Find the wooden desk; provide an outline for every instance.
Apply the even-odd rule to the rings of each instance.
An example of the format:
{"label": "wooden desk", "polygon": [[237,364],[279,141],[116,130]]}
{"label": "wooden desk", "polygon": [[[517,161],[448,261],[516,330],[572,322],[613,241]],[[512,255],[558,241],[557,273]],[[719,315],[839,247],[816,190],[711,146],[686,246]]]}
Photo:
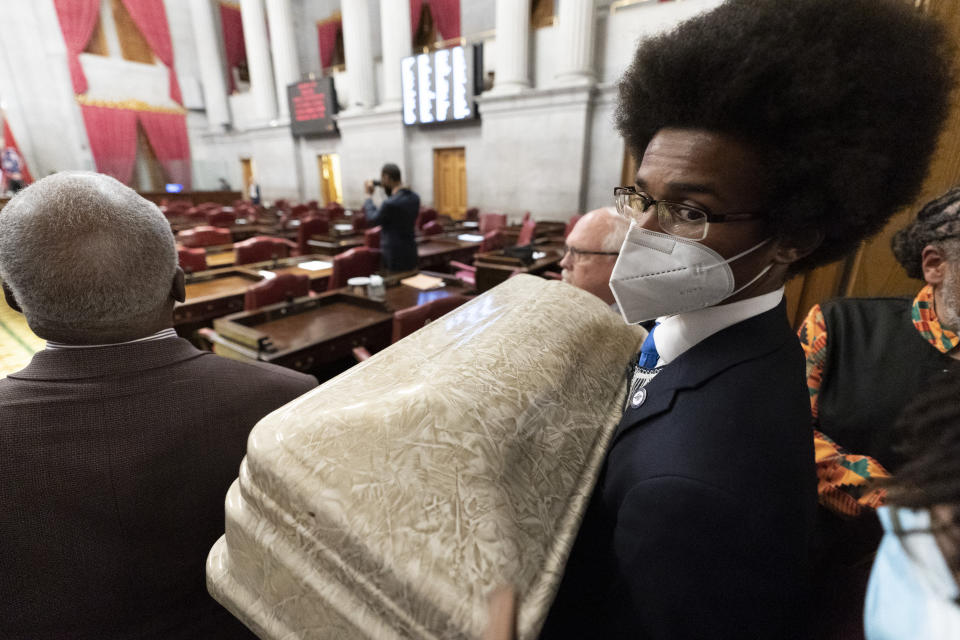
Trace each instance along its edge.
{"label": "wooden desk", "polygon": [[519,259],[507,256],[500,250],[477,255],[473,261],[476,268],[476,287],[479,292],[484,292],[503,282],[515,272],[535,274],[539,274],[560,262],[563,257],[563,246],[552,244],[535,247],[535,251],[543,251],[546,255],[525,266]]}
{"label": "wooden desk", "polygon": [[473,261],[475,255],[481,243],[456,240],[456,234],[430,237],[418,243],[418,265],[420,269],[445,269],[449,264],[453,260],[469,263]]}
{"label": "wooden desk", "polygon": [[353,235],[336,237],[332,236],[314,236],[307,241],[309,248],[313,251],[329,254],[338,254],[353,248],[364,245],[364,237],[361,233]]}
{"label": "wooden desk", "polygon": [[353,348],[363,346],[372,353],[385,348],[391,341],[393,312],[451,295],[464,293],[464,288],[451,282],[445,288],[431,291],[422,291],[402,285],[388,287],[385,301],[381,302],[350,294],[341,289],[313,298],[302,298],[291,302],[268,306],[256,311],[232,314],[214,321],[214,352],[227,357],[268,362],[302,371],[310,371],[352,356]]}
{"label": "wooden desk", "polygon": [[208,269],[232,266],[235,262],[235,251],[231,249],[211,252],[206,254],[206,261]]}

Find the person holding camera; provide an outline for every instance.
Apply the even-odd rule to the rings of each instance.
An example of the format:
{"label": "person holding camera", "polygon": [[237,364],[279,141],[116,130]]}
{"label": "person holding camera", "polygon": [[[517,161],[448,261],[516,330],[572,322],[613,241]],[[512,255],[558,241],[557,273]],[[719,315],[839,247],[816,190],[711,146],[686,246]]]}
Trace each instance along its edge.
{"label": "person holding camera", "polygon": [[[368,180],[364,186],[367,197],[362,207],[370,227],[380,225],[381,229],[381,238],[380,242],[383,269],[390,272],[398,272],[416,270],[418,263],[418,254],[415,236],[415,226],[420,206],[420,197],[408,187],[402,184],[400,168],[395,164],[387,163],[382,168],[380,181]],[[371,198],[377,186],[382,186],[387,196],[378,209]]]}

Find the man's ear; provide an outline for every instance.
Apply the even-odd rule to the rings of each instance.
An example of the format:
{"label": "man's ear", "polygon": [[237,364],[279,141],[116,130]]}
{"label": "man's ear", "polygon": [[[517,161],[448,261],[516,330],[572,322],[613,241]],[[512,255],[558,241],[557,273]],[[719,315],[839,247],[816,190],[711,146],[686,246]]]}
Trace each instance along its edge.
{"label": "man's ear", "polygon": [[184,302],[186,298],[185,287],[185,274],[182,268],[178,266],[176,269],[171,288],[170,296],[177,302]]}
{"label": "man's ear", "polygon": [[2,285],[3,292],[6,303],[14,310],[22,314],[22,310],[19,305],[12,291],[5,282]]}
{"label": "man's ear", "polygon": [[938,285],[942,283],[946,277],[948,266],[947,258],[939,247],[932,245],[926,245],[921,252],[921,267],[924,280],[929,284],[934,285]]}
{"label": "man's ear", "polygon": [[822,243],[824,239],[824,233],[821,229],[811,230],[806,230],[803,234],[799,234],[783,238],[777,241],[778,245],[774,257],[775,262],[782,264],[791,264],[809,255],[817,249]]}

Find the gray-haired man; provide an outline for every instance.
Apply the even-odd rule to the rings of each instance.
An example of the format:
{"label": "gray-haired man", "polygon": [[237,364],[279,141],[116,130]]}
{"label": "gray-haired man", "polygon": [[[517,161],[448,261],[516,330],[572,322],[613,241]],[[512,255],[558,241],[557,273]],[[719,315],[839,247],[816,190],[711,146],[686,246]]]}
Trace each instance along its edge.
{"label": "gray-haired man", "polygon": [[587,213],[576,224],[566,239],[566,250],[560,265],[563,269],[562,276],[564,281],[595,295],[611,306],[616,305],[609,284],[610,276],[630,224],[612,208],[600,208]]}
{"label": "gray-haired man", "polygon": [[49,342],[24,369],[0,381],[0,541],[0,636],[7,638],[232,638],[248,636],[244,628],[206,594],[204,572],[207,551],[223,530],[223,499],[243,457],[248,433],[261,417],[315,386],[314,378],[273,366],[232,361],[196,349],[171,330],[173,303],[184,298],[184,280],[170,227],[158,208],[112,178],[93,173],[63,172],[41,180],[18,194],[0,213],[0,275],[8,302],[23,312],[32,331]]}

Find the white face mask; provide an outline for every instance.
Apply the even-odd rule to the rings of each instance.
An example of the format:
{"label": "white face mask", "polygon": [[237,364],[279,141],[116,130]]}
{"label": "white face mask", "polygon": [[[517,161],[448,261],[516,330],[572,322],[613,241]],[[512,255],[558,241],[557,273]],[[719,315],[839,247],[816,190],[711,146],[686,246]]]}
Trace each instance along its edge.
{"label": "white face mask", "polygon": [[715,251],[699,242],[647,230],[632,223],[611,274],[610,287],[625,321],[630,325],[666,315],[671,315],[713,306],[748,287],[769,271],[772,265],[767,266],[748,282],[736,290],[734,276],[729,264],[768,243],[769,238],[726,260]]}
{"label": "white face mask", "polygon": [[897,533],[892,521],[898,518],[900,531],[928,530],[930,526],[929,511],[882,507],[877,512],[886,533],[878,550],[871,574],[866,598],[864,620],[867,640],[946,640],[960,637],[960,607],[954,602],[960,591],[932,533]]}

